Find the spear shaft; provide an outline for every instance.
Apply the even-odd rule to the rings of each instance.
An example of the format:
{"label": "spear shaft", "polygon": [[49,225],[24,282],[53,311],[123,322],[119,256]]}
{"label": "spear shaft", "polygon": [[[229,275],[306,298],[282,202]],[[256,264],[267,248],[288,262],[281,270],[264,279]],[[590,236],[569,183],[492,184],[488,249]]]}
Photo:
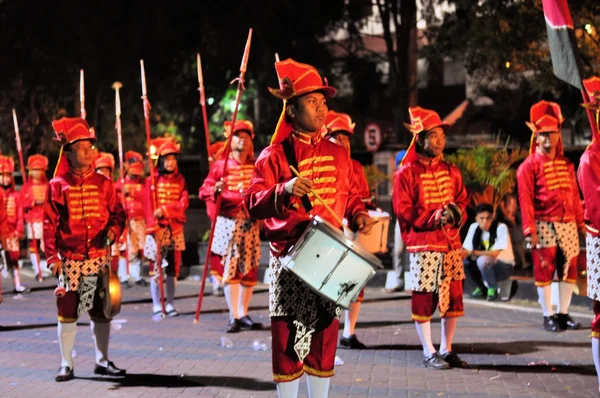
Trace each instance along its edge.
{"label": "spear shaft", "polygon": [[[140,60],[142,91],[142,96],[144,111],[145,127],[148,151],[147,152],[149,165],[150,179],[150,194],[152,210],[153,213],[156,208],[157,203],[156,176],[155,176],[151,150],[151,139],[150,116],[150,105],[147,94],[146,80],[144,64],[144,60]],[[159,231],[157,228],[157,232],[153,235],[156,243],[156,268],[158,269],[159,277],[159,288],[162,314],[163,318],[166,314],[164,295],[162,260],[161,256],[162,252],[162,248],[160,246]]]}
{"label": "spear shaft", "polygon": [[[211,250],[217,218],[221,208],[222,195],[218,195],[216,200],[215,209],[215,218],[212,222],[211,230],[209,238],[207,251],[201,283],[196,311],[194,321],[195,324],[199,323],[201,309],[205,286],[206,279],[211,262]],[[244,79],[247,67],[251,43],[252,33],[252,28],[250,28],[240,68],[240,72],[239,77],[233,81],[237,81],[237,89],[235,105],[232,117],[232,131],[234,128],[237,117],[237,114],[243,90],[245,89],[244,84]],[[233,131],[229,135],[226,142],[223,158],[224,162],[221,176],[225,177],[227,171],[228,161],[231,151],[231,142],[233,135]]]}

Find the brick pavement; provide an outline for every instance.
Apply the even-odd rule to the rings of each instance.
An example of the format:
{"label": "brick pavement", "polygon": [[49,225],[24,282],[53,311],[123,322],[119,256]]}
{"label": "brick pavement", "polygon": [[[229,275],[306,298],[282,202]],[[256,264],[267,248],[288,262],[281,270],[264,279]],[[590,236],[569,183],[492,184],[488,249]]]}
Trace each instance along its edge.
{"label": "brick pavement", "polygon": [[[129,375],[121,380],[93,376],[93,347],[87,314],[80,320],[77,337],[75,367],[76,380],[66,383],[54,383],[54,376],[60,361],[56,329],[55,302],[52,295],[52,281],[45,282],[42,289],[17,299],[11,294],[5,294],[5,301],[0,307],[0,397],[109,396],[144,397],[180,396],[217,397],[276,397],[275,386],[271,380],[270,351],[253,351],[252,342],[257,339],[269,344],[269,332],[251,331],[227,336],[223,331],[227,320],[224,297],[206,296],[200,325],[193,325],[193,318],[199,281],[187,280],[179,284],[177,306],[183,316],[152,322],[149,289],[137,287],[124,291],[124,306],[113,327],[110,353],[117,366],[127,368]],[[422,354],[414,326],[410,320],[410,302],[407,296],[382,294],[379,289],[369,288],[357,329],[358,337],[371,348],[361,351],[338,349],[338,356],[346,363],[336,367],[330,397],[598,397],[597,380],[591,357],[589,332],[590,317],[580,318],[588,329],[554,334],[542,331],[539,311],[521,311],[505,305],[481,305],[469,300],[466,304],[467,317],[460,319],[454,349],[472,365],[467,369],[432,371],[421,367]],[[268,295],[263,284],[253,299],[251,316],[256,320],[267,321]],[[234,347],[229,349],[219,346],[222,335],[233,340]],[[440,322],[433,323],[433,340],[439,342]],[[306,386],[302,381],[299,395],[306,396]],[[3,279],[4,292],[11,283]]]}

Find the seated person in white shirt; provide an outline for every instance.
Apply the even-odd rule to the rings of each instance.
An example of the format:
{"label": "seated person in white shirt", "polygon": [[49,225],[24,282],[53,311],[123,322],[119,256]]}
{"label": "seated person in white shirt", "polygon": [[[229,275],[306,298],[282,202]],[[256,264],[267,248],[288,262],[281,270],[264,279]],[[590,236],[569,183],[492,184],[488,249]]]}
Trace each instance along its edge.
{"label": "seated person in white shirt", "polygon": [[499,284],[508,279],[511,275],[514,264],[514,257],[508,227],[504,224],[494,220],[494,210],[491,204],[483,203],[476,206],[476,222],[470,225],[466,238],[463,243],[463,256],[465,260],[465,269],[469,280],[476,285],[476,289],[472,292],[471,297],[482,297],[487,296],[488,301],[496,300],[499,296]]}

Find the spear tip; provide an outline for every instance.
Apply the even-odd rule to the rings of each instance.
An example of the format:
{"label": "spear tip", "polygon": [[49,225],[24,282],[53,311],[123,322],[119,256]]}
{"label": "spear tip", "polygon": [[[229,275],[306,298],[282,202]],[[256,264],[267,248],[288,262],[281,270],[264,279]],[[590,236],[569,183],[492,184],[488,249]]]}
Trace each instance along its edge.
{"label": "spear tip", "polygon": [[113,89],[117,90],[123,87],[122,83],[117,81],[113,83],[112,86]]}

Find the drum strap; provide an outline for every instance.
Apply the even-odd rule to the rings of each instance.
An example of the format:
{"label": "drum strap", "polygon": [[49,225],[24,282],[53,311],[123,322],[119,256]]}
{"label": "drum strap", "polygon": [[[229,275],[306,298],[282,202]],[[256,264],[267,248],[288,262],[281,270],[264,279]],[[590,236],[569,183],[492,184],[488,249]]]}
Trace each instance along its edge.
{"label": "drum strap", "polygon": [[[298,166],[294,151],[292,147],[289,138],[282,141],[282,146],[287,160],[289,165],[294,167],[298,171]],[[301,197],[302,204],[308,214],[312,209],[312,205],[307,195]]]}

